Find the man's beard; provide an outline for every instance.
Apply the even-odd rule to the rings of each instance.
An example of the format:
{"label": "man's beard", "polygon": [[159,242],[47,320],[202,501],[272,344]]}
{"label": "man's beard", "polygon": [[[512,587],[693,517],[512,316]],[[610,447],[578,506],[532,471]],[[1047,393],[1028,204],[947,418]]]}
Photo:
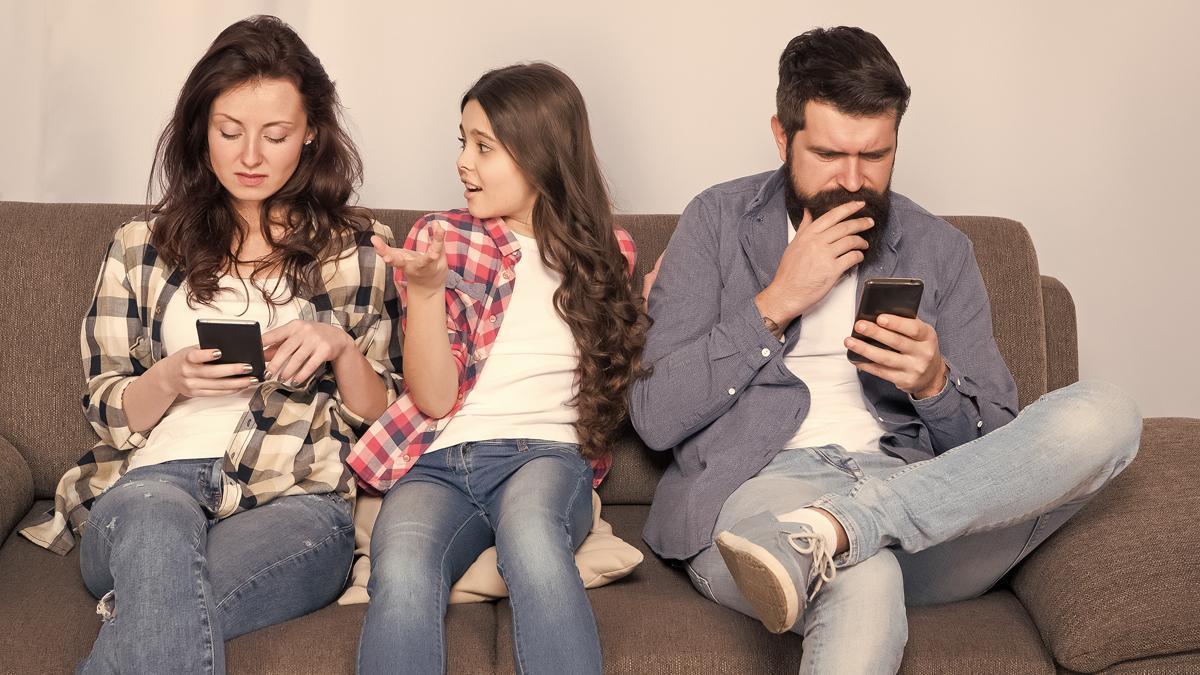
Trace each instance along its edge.
{"label": "man's beard", "polygon": [[785,206],[794,226],[798,228],[803,219],[804,210],[807,209],[815,220],[834,208],[852,201],[865,201],[865,206],[844,220],[870,216],[874,221],[874,226],[857,234],[867,241],[868,247],[864,252],[863,266],[868,267],[877,257],[887,229],[890,210],[890,182],[881,193],[865,187],[854,193],[840,187],[810,195],[801,194],[796,188],[796,181],[792,171],[791,153],[789,149],[786,167],[787,179],[785,187]]}

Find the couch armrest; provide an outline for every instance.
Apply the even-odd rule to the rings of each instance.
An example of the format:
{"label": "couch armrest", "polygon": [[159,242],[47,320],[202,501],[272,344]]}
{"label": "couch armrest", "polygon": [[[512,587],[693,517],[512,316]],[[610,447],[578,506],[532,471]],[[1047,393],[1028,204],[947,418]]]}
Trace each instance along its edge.
{"label": "couch armrest", "polygon": [[1095,672],[1118,662],[1160,655],[1200,650],[1200,593],[1200,484],[1200,418],[1152,418],[1145,419],[1139,452],[1132,463],[1067,524],[1024,561],[1012,579],[1012,588],[1029,612],[1058,663],[1076,672]]}
{"label": "couch armrest", "polygon": [[0,543],[6,540],[14,527],[28,512],[33,502],[33,481],[30,469],[24,458],[4,437],[0,436]]}
{"label": "couch armrest", "polygon": [[1067,288],[1057,279],[1051,276],[1041,275],[1041,286],[1046,334],[1047,368],[1047,391],[1053,391],[1078,381],[1079,377],[1079,368],[1076,315],[1073,299]]}

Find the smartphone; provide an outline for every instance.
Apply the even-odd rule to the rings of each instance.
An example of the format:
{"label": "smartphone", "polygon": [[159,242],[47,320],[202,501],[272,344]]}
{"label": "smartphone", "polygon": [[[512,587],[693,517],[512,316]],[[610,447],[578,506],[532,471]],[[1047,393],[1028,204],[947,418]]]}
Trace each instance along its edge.
{"label": "smartphone", "polygon": [[199,345],[203,349],[216,349],[222,352],[221,358],[211,363],[222,364],[234,364],[243,363],[250,364],[252,368],[251,374],[261,382],[265,379],[265,366],[261,332],[258,321],[226,319],[197,319],[196,324]]}
{"label": "smartphone", "polygon": [[[916,318],[923,291],[923,283],[921,279],[905,278],[873,278],[866,280],[855,321],[875,321],[880,314],[889,314],[906,318]],[[890,347],[854,331],[853,337],[880,348],[895,351]],[[847,349],[847,357],[851,362],[866,363],[871,360]]]}

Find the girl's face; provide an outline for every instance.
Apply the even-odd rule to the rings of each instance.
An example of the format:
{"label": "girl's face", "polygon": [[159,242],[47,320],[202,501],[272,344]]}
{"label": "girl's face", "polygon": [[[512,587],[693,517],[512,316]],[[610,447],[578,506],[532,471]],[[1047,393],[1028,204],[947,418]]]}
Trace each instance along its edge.
{"label": "girl's face", "polygon": [[248,82],[223,92],[212,103],[209,114],[208,137],[209,158],[212,170],[233,200],[235,208],[243,214],[256,213],[262,201],[276,192],[288,181],[298,166],[304,142],[312,138],[300,93],[291,81],[280,79],[268,79]]}
{"label": "girl's face", "polygon": [[460,129],[462,147],[457,166],[460,179],[466,188],[465,196],[470,214],[479,219],[504,218],[512,228],[524,234],[532,233],[531,219],[533,207],[536,200],[536,192],[505,147],[497,140],[483,107],[476,100],[470,100],[462,110]]}

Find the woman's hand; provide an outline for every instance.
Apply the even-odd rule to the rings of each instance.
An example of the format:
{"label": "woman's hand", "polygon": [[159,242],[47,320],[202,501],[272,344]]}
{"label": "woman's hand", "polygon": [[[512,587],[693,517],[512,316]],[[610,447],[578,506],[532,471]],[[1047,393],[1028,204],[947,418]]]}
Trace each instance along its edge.
{"label": "woman's hand", "polygon": [[216,364],[210,363],[220,358],[220,351],[191,346],[177,351],[161,360],[157,365],[161,370],[162,383],[171,393],[191,397],[220,396],[238,392],[257,383],[257,379],[249,375],[252,367],[248,364]]}
{"label": "woman's hand", "polygon": [[427,250],[423,253],[388,246],[380,236],[374,236],[371,240],[376,251],[387,264],[403,272],[410,294],[417,292],[429,295],[441,296],[445,291],[448,266],[444,248],[445,230],[440,224],[434,223],[430,229],[431,240]]}
{"label": "woman's hand", "polygon": [[352,337],[341,328],[325,323],[297,319],[263,333],[264,357],[269,361],[266,365],[267,375],[291,386],[295,386],[307,380],[323,363],[335,361],[348,352],[357,354]]}

